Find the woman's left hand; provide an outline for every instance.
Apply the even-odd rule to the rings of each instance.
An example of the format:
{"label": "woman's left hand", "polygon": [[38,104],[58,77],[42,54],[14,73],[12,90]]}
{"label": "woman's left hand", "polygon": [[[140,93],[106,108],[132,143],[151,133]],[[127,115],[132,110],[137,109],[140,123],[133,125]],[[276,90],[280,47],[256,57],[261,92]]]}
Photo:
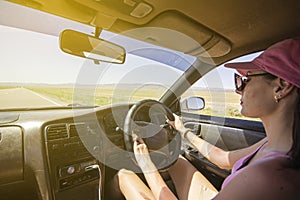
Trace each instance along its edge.
{"label": "woman's left hand", "polygon": [[146,144],[144,142],[141,138],[136,138],[136,139],[134,142],[134,153],[136,160],[138,164],[142,170],[143,172],[148,171],[156,170],[150,156],[149,151]]}

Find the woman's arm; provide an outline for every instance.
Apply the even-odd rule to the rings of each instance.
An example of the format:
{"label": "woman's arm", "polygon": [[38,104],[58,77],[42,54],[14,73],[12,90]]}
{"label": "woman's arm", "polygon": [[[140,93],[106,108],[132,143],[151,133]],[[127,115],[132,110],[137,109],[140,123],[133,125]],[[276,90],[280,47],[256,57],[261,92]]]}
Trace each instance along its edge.
{"label": "woman's arm", "polygon": [[231,169],[236,161],[245,156],[248,155],[254,151],[266,141],[266,139],[264,139],[249,147],[232,151],[224,151],[223,149],[219,148],[200,138],[194,134],[186,128],[184,126],[180,117],[175,114],[174,113],[175,120],[174,122],[170,121],[167,122],[178,131],[182,134],[180,135],[185,138],[207,159],[221,168],[226,169]]}
{"label": "woman's arm", "polygon": [[142,170],[148,184],[156,200],[157,199],[162,199],[160,200],[166,199],[170,200],[174,199],[178,199],[176,197],[168,187],[161,176],[157,169],[151,160],[147,147],[143,140],[139,138],[137,138],[134,143],[134,151],[136,159],[141,169]]}
{"label": "woman's arm", "polygon": [[251,146],[244,148],[236,150],[230,151],[225,151],[222,149],[217,147],[202,139],[198,137],[190,131],[189,131],[185,134],[185,138],[190,141],[191,145],[192,143],[194,147],[196,147],[199,152],[210,161],[212,162],[221,168],[226,169],[231,169],[236,161],[245,156],[248,155],[253,152],[267,140],[265,139],[264,139]]}

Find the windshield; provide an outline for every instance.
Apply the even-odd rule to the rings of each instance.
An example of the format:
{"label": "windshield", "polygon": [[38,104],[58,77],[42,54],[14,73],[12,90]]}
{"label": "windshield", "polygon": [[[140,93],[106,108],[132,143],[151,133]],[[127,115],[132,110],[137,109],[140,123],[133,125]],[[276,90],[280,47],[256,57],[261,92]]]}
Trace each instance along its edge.
{"label": "windshield", "polygon": [[[182,53],[173,51],[125,37],[120,35],[112,34],[106,31],[102,31],[100,37],[110,40],[124,46],[127,53],[125,62],[123,64],[99,63],[79,57],[73,56],[62,52],[59,48],[59,36],[52,33],[46,34],[44,30],[45,26],[48,26],[47,21],[40,22],[34,13],[47,17],[47,19],[55,18],[57,24],[66,24],[66,20],[30,9],[23,7],[17,8],[31,11],[22,15],[26,20],[28,27],[35,27],[28,30],[16,27],[13,23],[0,25],[1,58],[0,89],[0,101],[1,109],[39,108],[69,106],[100,106],[113,103],[128,102],[134,102],[143,99],[159,99],[162,95],[183,73],[193,62],[195,58],[186,55]],[[76,24],[77,30],[87,31],[87,27]],[[94,30],[92,28],[88,28],[89,34]],[[0,12],[5,12],[4,7]]]}

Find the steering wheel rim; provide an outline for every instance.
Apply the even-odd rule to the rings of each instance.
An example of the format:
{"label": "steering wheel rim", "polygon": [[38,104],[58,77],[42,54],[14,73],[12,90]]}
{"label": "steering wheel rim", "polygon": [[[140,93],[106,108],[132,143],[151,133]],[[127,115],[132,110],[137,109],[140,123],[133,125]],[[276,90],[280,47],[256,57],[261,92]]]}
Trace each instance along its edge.
{"label": "steering wheel rim", "polygon": [[[133,105],[128,112],[125,119],[124,126],[124,140],[125,146],[127,151],[132,152],[133,152],[133,130],[133,126],[134,118],[140,109],[144,107],[159,106],[159,108],[162,108],[163,114],[164,112],[166,118],[173,121],[174,117],[172,112],[167,106],[160,102],[155,100],[150,99],[146,99],[138,102]],[[181,137],[180,135],[177,131],[173,130],[167,133],[171,135],[171,141],[168,141],[167,148],[169,149],[168,154],[169,155],[165,155],[167,160],[161,158],[163,157],[162,152],[161,154],[160,150],[152,150],[148,147],[150,156],[152,160],[158,169],[159,170],[164,170],[168,168],[177,161],[178,158],[180,153],[181,141]],[[131,153],[132,157],[134,157],[134,153]],[[153,158],[157,157],[157,159]]]}

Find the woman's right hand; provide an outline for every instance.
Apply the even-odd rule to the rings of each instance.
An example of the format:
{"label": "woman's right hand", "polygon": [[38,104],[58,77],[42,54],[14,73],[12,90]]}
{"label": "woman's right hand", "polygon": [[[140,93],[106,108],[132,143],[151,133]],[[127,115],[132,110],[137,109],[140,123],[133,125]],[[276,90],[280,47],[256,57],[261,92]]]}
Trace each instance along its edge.
{"label": "woman's right hand", "polygon": [[173,121],[167,120],[167,123],[180,133],[181,133],[181,135],[187,131],[188,129],[184,127],[184,125],[182,121],[181,117],[180,117],[177,115],[173,113],[175,120]]}
{"label": "woman's right hand", "polygon": [[134,148],[134,154],[137,162],[143,172],[148,172],[152,171],[156,169],[151,159],[147,146],[142,139],[137,137],[134,141],[133,150]]}

